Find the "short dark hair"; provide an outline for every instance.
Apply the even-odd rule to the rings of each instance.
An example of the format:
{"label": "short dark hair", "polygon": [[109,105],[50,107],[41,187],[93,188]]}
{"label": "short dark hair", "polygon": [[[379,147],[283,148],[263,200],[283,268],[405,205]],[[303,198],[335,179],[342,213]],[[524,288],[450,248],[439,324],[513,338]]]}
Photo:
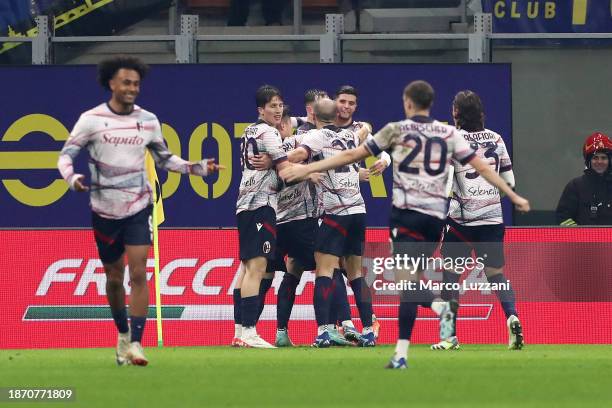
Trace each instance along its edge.
{"label": "short dark hair", "polygon": [[285,121],[289,118],[290,120],[291,116],[291,111],[289,105],[283,105],[283,110],[282,114],[281,121]]}
{"label": "short dark hair", "polygon": [[456,118],[458,127],[469,132],[479,131],[484,129],[484,110],[482,102],[479,96],[474,92],[469,90],[465,90],[457,93],[453,101],[453,106],[457,112],[457,118]]}
{"label": "short dark hair", "polygon": [[278,88],[271,85],[266,84],[259,87],[256,93],[256,104],[258,108],[260,107],[262,108],[273,99],[273,97],[277,96],[282,100],[282,96]]}
{"label": "short dark hair", "polygon": [[341,94],[345,94],[354,95],[357,99],[358,95],[358,92],[356,88],[350,85],[342,85],[335,93],[335,98],[336,98]]}
{"label": "short dark hair", "polygon": [[427,81],[418,80],[410,83],[405,87],[403,95],[404,97],[409,99],[420,109],[428,109],[432,106],[435,95],[434,89]]}
{"label": "short dark hair", "polygon": [[314,103],[318,98],[323,97],[328,97],[328,95],[326,91],[319,89],[310,89],[305,92],[304,99],[304,104],[306,105]]}
{"label": "short dark hair", "polygon": [[150,67],[138,58],[124,55],[120,55],[101,61],[98,65],[98,81],[103,88],[110,90],[109,82],[116,74],[121,69],[127,69],[137,71],[141,80],[144,79]]}

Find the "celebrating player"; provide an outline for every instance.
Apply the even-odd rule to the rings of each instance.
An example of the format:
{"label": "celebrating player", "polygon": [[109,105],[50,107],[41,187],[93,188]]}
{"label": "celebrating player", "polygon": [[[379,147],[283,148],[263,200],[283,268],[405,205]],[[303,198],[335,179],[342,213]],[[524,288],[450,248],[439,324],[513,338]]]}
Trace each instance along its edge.
{"label": "celebrating player", "polygon": [[[343,129],[347,129],[356,132],[366,124],[363,122],[355,121],[353,117],[358,107],[358,92],[356,88],[350,85],[343,85],[336,91],[335,98],[338,113],[335,121],[335,125]],[[370,175],[376,175],[380,174],[391,164],[391,160],[389,156],[386,152],[381,152],[380,157],[371,168],[371,172]],[[373,136],[368,132],[365,136],[369,139]]]}
{"label": "celebrating player", "polygon": [[[442,251],[443,257],[460,258],[469,258],[474,249],[475,256],[482,259],[487,280],[492,283],[506,283],[508,279],[503,275],[504,257],[503,245],[504,228],[499,190],[490,186],[470,164],[464,165],[453,159],[454,174],[450,209],[443,241]],[[483,105],[478,94],[467,90],[457,93],[453,101],[452,112],[456,127],[461,130],[460,134],[475,150],[478,157],[487,163],[493,171],[499,174],[510,188],[514,188],[515,184],[511,160],[502,137],[495,132],[484,128],[484,116]],[[499,290],[495,292],[506,315],[510,349],[521,349],[523,345],[522,329],[515,306],[515,296],[512,287],[506,290]],[[432,349],[444,350],[458,348],[459,344],[455,332],[452,336],[432,345]],[[443,271],[444,282],[449,284],[459,282],[459,275],[454,271]],[[443,290],[442,299],[458,301],[458,291]]]}
{"label": "celebrating player", "polygon": [[304,99],[305,109],[307,114],[306,120],[302,125],[297,128],[296,135],[307,132],[310,130],[316,129],[316,126],[314,122],[314,110],[313,106],[316,101],[321,98],[327,98],[328,96],[327,92],[323,90],[317,89],[310,89],[305,92]]}
{"label": "celebrating player", "polygon": [[[319,175],[313,175],[312,180],[285,187],[278,193],[278,201],[277,222],[278,226],[277,243],[277,253],[273,265],[276,271],[280,270],[285,271],[283,279],[278,292],[277,317],[277,332],[275,346],[280,347],[291,346],[287,328],[294,301],[296,288],[303,271],[315,269],[314,250],[314,239],[318,230],[318,218],[321,214],[322,200],[319,199],[318,184]],[[307,133],[302,132],[292,137],[291,119],[286,106],[280,124],[277,128],[283,139],[283,148],[286,152],[290,152],[300,145]],[[255,156],[251,161],[256,168],[267,169],[272,167],[272,161],[268,154]],[[329,327],[328,332],[332,345],[352,345],[334,328]],[[343,298],[331,300],[345,301],[349,317],[350,312],[345,289]],[[315,95],[315,99],[321,98],[321,91],[311,91],[306,94]],[[295,155],[291,155],[290,160],[299,160]],[[285,265],[285,255],[288,259]],[[343,279],[341,284],[345,287]]]}
{"label": "celebrating player", "polygon": [[[261,311],[261,282],[268,269],[268,260],[273,261],[276,251],[276,224],[277,194],[282,184],[275,171],[290,165],[283,150],[281,137],[276,127],[282,122],[283,102],[279,89],[265,84],[256,91],[256,103],[260,119],[254,124],[247,127],[242,137],[241,148],[242,175],[237,203],[237,213],[240,252],[240,258],[244,265],[245,271],[237,285],[240,289],[240,315],[241,331],[240,335],[241,345],[258,348],[275,348],[256,333],[255,325]],[[270,154],[275,167],[267,170],[257,170],[250,161],[259,154]]]}
{"label": "celebrating player", "polygon": [[[106,292],[112,315],[119,333],[116,351],[117,364],[147,365],[148,361],[144,354],[141,341],[148,313],[148,288],[146,280],[146,261],[151,241],[152,209],[153,193],[145,171],[145,153],[148,148],[158,166],[169,171],[205,176],[220,169],[211,158],[195,163],[186,161],[170,153],[164,143],[159,122],[155,115],[134,104],[140,90],[141,81],[149,68],[137,58],[120,56],[101,62],[98,67],[99,83],[112,93],[109,101],[83,113],[75,125],[59,156],[58,169],[72,190],[79,192],[90,191],[90,201],[94,236],[106,276]],[[85,184],[85,176],[74,172],[73,161],[83,148],[87,148],[90,158],[91,188]],[[125,302],[124,275],[124,254],[127,254],[130,278],[130,327],[128,321]]]}
{"label": "celebrating player", "polygon": [[[403,104],[407,119],[400,122],[389,123],[370,140],[363,145],[342,152],[332,157],[303,166],[293,166],[282,172],[281,176],[288,181],[300,179],[313,172],[319,172],[348,165],[385,150],[392,151],[394,171],[393,205],[390,224],[390,234],[397,252],[402,252],[395,244],[403,243],[412,244],[412,249],[404,253],[410,256],[431,256],[438,242],[447,214],[447,196],[445,192],[449,166],[451,157],[464,164],[468,163],[484,178],[508,196],[520,211],[529,211],[529,202],[515,193],[490,167],[488,163],[479,158],[455,128],[434,120],[429,116],[434,97],[434,91],[430,84],[424,81],[413,81],[404,89]],[[399,314],[399,337],[394,354],[386,368],[403,369],[407,367],[407,357],[409,342],[416,317],[418,304],[430,307],[440,316],[440,329],[442,338],[450,337],[454,329],[454,317],[449,302],[433,302],[433,294],[419,285],[418,271],[407,269],[396,270],[396,279],[406,282],[406,289],[401,291]],[[415,282],[414,287],[407,282]]]}
{"label": "celebrating player", "polygon": [[[348,301],[343,299],[347,297],[344,279],[345,271],[342,267],[334,272],[335,289],[331,312],[332,317],[336,315],[344,336],[352,341],[358,342],[360,336],[352,323]],[[350,85],[343,85],[335,92],[335,100],[337,111],[335,126],[356,132],[364,127],[365,123],[355,121],[353,117],[358,107],[358,92],[356,88]],[[385,152],[381,152],[380,156],[371,169],[360,168],[360,181],[367,181],[370,175],[379,175],[391,164],[390,156]],[[360,273],[348,281],[355,294],[355,299],[358,307],[363,300],[372,302],[368,297],[369,291],[363,290],[365,283]],[[375,337],[378,338],[380,327],[375,315],[373,313],[371,324]],[[360,138],[360,143],[372,137],[369,131]],[[362,291],[363,295],[356,295]]]}
{"label": "celebrating player", "polygon": [[[325,213],[318,231],[315,246],[316,272],[314,301],[315,315],[318,326],[318,334],[313,344],[316,347],[329,347],[331,343],[329,325],[336,321],[331,317],[329,312],[334,288],[333,274],[339,267],[339,257],[345,257],[345,262],[350,278],[360,277],[362,245],[365,239],[365,205],[360,192],[358,168],[354,166],[346,166],[326,173],[321,180],[324,189],[323,202]],[[324,157],[331,157],[341,151],[359,145],[359,136],[351,131],[340,129],[333,124],[336,117],[336,107],[334,102],[328,99],[320,99],[314,104],[316,130],[307,133],[300,146],[287,155],[291,161],[307,161],[320,154]],[[368,294],[359,292],[363,287],[359,287],[354,297],[365,300],[358,304],[362,321],[364,325],[363,334],[359,339],[361,346],[375,346],[375,338],[371,324],[372,309],[371,300],[367,303]]]}
{"label": "celebrating player", "polygon": [[[314,238],[318,227],[317,220],[319,214],[318,203],[315,186],[310,181],[306,181],[285,187],[278,193],[277,226],[277,249],[276,258],[273,264],[275,271],[285,271],[283,279],[279,288],[277,310],[277,330],[275,343],[277,347],[293,346],[288,334],[288,323],[294,303],[296,288],[304,270],[315,270],[314,247]],[[281,122],[277,128],[283,140],[283,151],[290,152],[301,141],[305,133],[294,136],[289,109],[285,106]]]}

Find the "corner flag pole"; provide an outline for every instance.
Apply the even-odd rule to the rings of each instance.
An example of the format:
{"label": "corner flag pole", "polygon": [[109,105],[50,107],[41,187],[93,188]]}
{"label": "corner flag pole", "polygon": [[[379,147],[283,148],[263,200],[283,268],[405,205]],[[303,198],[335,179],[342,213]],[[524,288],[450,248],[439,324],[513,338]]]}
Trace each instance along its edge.
{"label": "corner flag pole", "polygon": [[156,313],[156,322],[158,341],[158,347],[162,348],[163,346],[162,312],[160,286],[160,277],[159,256],[158,233],[157,207],[158,205],[157,200],[155,198],[153,212],[153,236],[154,258],[155,293]]}
{"label": "corner flag pole", "polygon": [[148,180],[153,190],[152,230],[153,238],[154,260],[155,292],[156,315],[158,347],[163,347],[162,313],[162,309],[160,287],[160,279],[159,254],[158,225],[165,221],[165,216],[163,206],[161,187],[155,169],[155,163],[148,150],[146,153],[145,162]]}

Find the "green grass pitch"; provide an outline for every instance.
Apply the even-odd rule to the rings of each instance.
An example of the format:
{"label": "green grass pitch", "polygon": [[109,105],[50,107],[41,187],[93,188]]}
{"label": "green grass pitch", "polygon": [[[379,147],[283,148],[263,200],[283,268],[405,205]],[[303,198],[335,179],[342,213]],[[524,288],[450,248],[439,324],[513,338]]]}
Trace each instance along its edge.
{"label": "green grass pitch", "polygon": [[0,406],[71,407],[296,407],[521,407],[612,407],[612,345],[530,345],[521,351],[506,351],[503,345],[464,345],[460,351],[431,351],[424,345],[413,345],[409,352],[409,370],[386,370],[382,368],[394,350],[391,346],[381,346],[371,349],[345,348],[320,349],[301,348],[270,350],[237,349],[217,347],[145,349],[151,362],[148,367],[117,367],[114,361],[114,349],[0,350],[0,387],[73,387],[76,393],[76,401],[61,403],[0,403]]}

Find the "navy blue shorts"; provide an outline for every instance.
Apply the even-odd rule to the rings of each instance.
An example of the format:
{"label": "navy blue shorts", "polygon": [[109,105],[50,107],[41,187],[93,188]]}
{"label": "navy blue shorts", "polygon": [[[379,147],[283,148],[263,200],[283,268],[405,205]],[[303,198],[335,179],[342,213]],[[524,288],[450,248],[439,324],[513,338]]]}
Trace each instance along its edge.
{"label": "navy blue shorts", "polygon": [[252,211],[243,211],[237,214],[237,223],[239,236],[240,260],[244,261],[258,257],[264,257],[269,260],[273,260],[276,252],[276,238],[277,234],[276,225],[276,215],[274,209],[268,206],[264,206]]}
{"label": "navy blue shorts", "polygon": [[365,238],[366,225],[365,214],[337,215],[333,215],[325,214],[321,220],[318,230],[315,243],[315,251],[340,257],[353,255],[360,256],[362,255]]}
{"label": "navy blue shorts", "polygon": [[306,218],[306,219],[291,221],[277,225],[277,246],[276,255],[272,269],[275,271],[286,271],[285,257],[288,256],[297,260],[306,271],[315,270],[316,266],[314,256],[314,245],[318,227],[318,219],[314,218]]}
{"label": "navy blue shorts", "polygon": [[460,257],[467,258],[471,256],[473,250],[476,257],[482,258],[481,262],[486,266],[494,268],[500,268],[504,266],[505,262],[503,243],[505,231],[504,225],[500,224],[469,226],[460,225],[449,218],[447,222],[447,230],[444,235],[442,250],[443,257],[451,257],[455,258]]}
{"label": "navy blue shorts", "polygon": [[418,257],[420,256],[431,257],[439,244],[441,237],[445,221],[438,218],[417,211],[392,207],[390,225],[390,231],[391,239],[394,244],[394,252]]}
{"label": "navy blue shorts", "polygon": [[123,219],[112,219],[104,218],[92,211],[92,225],[95,239],[101,261],[105,264],[113,263],[119,259],[123,254],[125,250],[125,245],[150,245],[152,241],[152,205],[133,215]]}

